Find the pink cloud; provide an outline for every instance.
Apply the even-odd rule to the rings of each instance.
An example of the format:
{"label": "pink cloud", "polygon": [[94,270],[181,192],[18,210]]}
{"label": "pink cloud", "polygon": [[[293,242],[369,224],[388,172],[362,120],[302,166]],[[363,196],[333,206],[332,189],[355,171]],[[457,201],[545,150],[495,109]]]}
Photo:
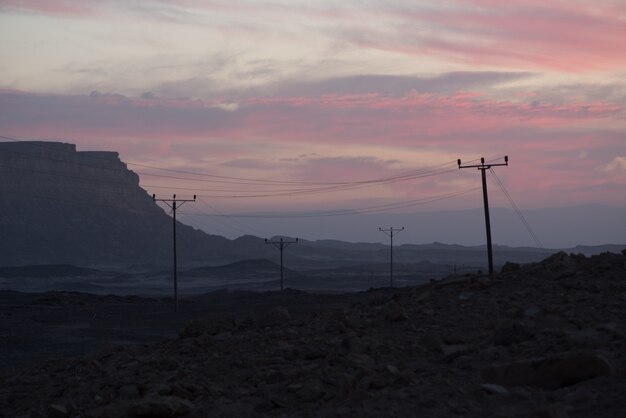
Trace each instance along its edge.
{"label": "pink cloud", "polygon": [[11,10],[21,12],[26,12],[50,15],[57,15],[82,16],[92,15],[102,3],[97,0],[91,0],[87,1],[81,0],[4,0],[0,6],[0,10]]}
{"label": "pink cloud", "polygon": [[131,98],[120,95],[70,96],[32,95],[6,92],[0,95],[0,106],[3,110],[2,122],[5,129],[39,135],[47,132],[54,135],[86,135],[129,136],[230,138],[234,140],[249,141],[257,139],[292,142],[317,142],[376,143],[384,139],[388,143],[404,144],[416,142],[435,144],[445,139],[462,145],[461,138],[511,130],[550,129],[585,127],[590,121],[610,120],[624,111],[619,104],[601,101],[560,103],[542,102],[517,102],[487,99],[476,93],[461,92],[453,94],[412,93],[401,97],[390,97],[373,93],[357,95],[326,95],[319,97],[283,97],[242,99],[231,109],[218,101]]}
{"label": "pink cloud", "polygon": [[[396,32],[385,30],[373,31],[361,30],[353,35],[353,41],[362,46],[416,55],[427,55],[451,58],[475,65],[493,65],[528,68],[546,68],[569,72],[622,68],[626,63],[626,51],[623,47],[622,39],[626,39],[626,22],[621,17],[626,9],[623,2],[599,6],[597,2],[527,1],[498,2],[490,0],[457,1],[456,7],[433,10],[421,10],[408,7],[379,11],[405,24],[399,24],[400,29]],[[428,33],[415,31],[415,27],[429,27]]]}
{"label": "pink cloud", "polygon": [[[578,201],[601,195],[606,203],[618,200],[619,193],[614,190],[621,177],[610,178],[599,168],[607,165],[618,155],[624,155],[623,123],[613,126],[614,121],[624,121],[624,108],[618,103],[595,101],[533,102],[534,96],[518,102],[489,99],[475,92],[441,93],[412,93],[397,97],[374,94],[366,94],[255,98],[242,99],[235,108],[225,110],[220,101],[173,100],[150,96],[150,100],[119,95],[65,96],[41,95],[5,91],[0,93],[0,134],[24,139],[33,138],[59,139],[78,143],[81,149],[111,149],[120,151],[126,160],[156,160],[156,165],[208,171],[220,170],[252,176],[284,178],[286,172],[293,179],[361,179],[394,174],[404,170],[392,162],[382,161],[371,155],[341,155],[341,145],[375,145],[380,147],[452,152],[465,160],[509,154],[513,161],[503,174],[519,196],[529,202],[552,198],[549,193],[576,192]],[[267,161],[257,155],[268,155],[267,146],[284,144],[301,148],[304,155],[313,143],[337,146],[337,156],[303,157],[296,162]],[[385,187],[400,196],[411,198],[426,194],[457,190],[458,186],[438,177],[408,183]],[[141,180],[145,184],[159,184],[163,180],[148,178]],[[183,187],[184,182],[173,180],[174,186]],[[463,177],[466,185],[471,184],[471,177]],[[360,196],[368,196],[368,189],[363,189]]]}

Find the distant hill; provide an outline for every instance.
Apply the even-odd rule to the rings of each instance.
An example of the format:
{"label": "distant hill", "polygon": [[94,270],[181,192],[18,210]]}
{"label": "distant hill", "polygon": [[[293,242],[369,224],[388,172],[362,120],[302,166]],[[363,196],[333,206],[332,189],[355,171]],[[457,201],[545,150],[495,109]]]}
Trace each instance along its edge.
{"label": "distant hill", "polygon": [[44,278],[59,277],[94,276],[103,273],[97,270],[64,264],[54,264],[52,265],[32,265],[13,267],[0,267],[0,278],[14,278],[27,277],[31,278],[44,277]]}
{"label": "distant hill", "polygon": [[[423,211],[408,213],[355,213],[343,216],[312,217],[303,222],[294,222],[293,213],[272,212],[263,214],[252,213],[239,215],[252,217],[243,219],[251,226],[294,236],[323,241],[325,246],[342,246],[341,241],[362,242],[388,242],[387,238],[378,231],[378,226],[406,226],[405,231],[398,235],[396,243],[426,243],[435,241],[470,246],[484,244],[484,213],[482,207],[471,209],[428,211],[426,205]],[[569,248],[578,245],[626,244],[626,198],[622,207],[614,207],[595,204],[565,207],[530,209],[523,209],[523,215],[544,246],[551,249]],[[498,190],[494,187],[489,193],[495,195],[490,209],[493,243],[514,247],[536,246],[517,213],[511,209],[496,206]],[[204,224],[202,218],[187,216],[184,221],[200,227]],[[477,200],[475,204],[480,205],[483,201]],[[255,218],[259,215],[268,217]]]}

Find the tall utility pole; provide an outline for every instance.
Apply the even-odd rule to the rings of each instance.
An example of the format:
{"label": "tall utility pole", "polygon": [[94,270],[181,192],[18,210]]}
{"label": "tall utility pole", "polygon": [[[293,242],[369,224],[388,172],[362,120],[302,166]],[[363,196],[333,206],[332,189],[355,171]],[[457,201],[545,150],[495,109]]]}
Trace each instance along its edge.
{"label": "tall utility pole", "polygon": [[491,169],[491,167],[500,166],[508,166],[508,156],[504,156],[504,163],[490,164],[485,164],[485,159],[481,156],[481,164],[477,165],[471,165],[461,166],[461,159],[457,160],[459,169],[464,168],[476,168],[481,171],[484,207],[486,234],[488,255],[489,273],[490,277],[493,276],[494,269],[493,268],[493,255],[491,233],[489,210],[486,176],[486,170]]}
{"label": "tall utility pole", "polygon": [[158,201],[163,202],[172,209],[173,217],[173,266],[174,288],[174,295],[175,311],[178,312],[178,289],[177,282],[178,284],[177,275],[177,256],[176,223],[176,210],[186,202],[196,202],[196,195],[193,196],[193,199],[177,199],[175,193],[172,199],[157,199],[155,194],[153,194],[153,201],[157,202]]}
{"label": "tall utility pole", "polygon": [[392,227],[388,229],[378,228],[380,229],[378,230],[383,232],[390,237],[390,287],[393,288],[393,237],[405,229],[404,227],[399,228],[395,228],[395,229]]}
{"label": "tall utility pole", "polygon": [[283,277],[283,250],[289,245],[298,243],[298,238],[295,239],[295,241],[288,241],[281,237],[279,241],[271,241],[265,238],[265,243],[273,245],[280,250],[280,273],[281,293],[283,290],[283,282],[284,284]]}

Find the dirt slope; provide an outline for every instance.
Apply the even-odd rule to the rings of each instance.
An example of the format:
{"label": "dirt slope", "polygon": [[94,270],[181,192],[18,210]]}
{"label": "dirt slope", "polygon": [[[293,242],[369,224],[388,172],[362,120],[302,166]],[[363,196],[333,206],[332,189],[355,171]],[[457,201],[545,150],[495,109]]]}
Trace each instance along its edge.
{"label": "dirt slope", "polygon": [[[588,258],[558,253],[541,262],[523,267],[509,265],[493,279],[466,276],[415,288],[376,290],[352,296],[346,308],[313,310],[311,315],[293,315],[286,307],[217,315],[188,324],[178,338],[151,345],[120,347],[92,353],[79,358],[50,362],[35,368],[3,374],[0,394],[3,416],[99,417],[240,416],[310,416],[557,417],[625,417],[626,413],[626,254],[604,254]],[[314,303],[315,296],[307,296],[307,303]],[[282,298],[298,297],[299,291]]]}

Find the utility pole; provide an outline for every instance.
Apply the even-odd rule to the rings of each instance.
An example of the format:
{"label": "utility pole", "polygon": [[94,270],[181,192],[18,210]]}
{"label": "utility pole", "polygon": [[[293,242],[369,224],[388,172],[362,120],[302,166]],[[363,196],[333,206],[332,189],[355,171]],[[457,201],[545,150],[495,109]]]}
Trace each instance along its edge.
{"label": "utility pole", "polygon": [[273,245],[280,250],[280,273],[281,293],[283,290],[283,282],[284,284],[283,277],[283,251],[288,245],[298,243],[298,238],[295,239],[295,241],[286,241],[282,237],[277,241],[271,241],[265,238],[265,243]]}
{"label": "utility pole", "polygon": [[486,176],[486,170],[491,169],[491,167],[500,166],[508,166],[508,156],[504,156],[504,163],[490,164],[485,164],[485,159],[481,156],[481,164],[477,165],[471,165],[461,166],[461,159],[457,160],[459,169],[464,168],[476,168],[481,171],[482,179],[483,198],[486,230],[487,247],[488,253],[489,276],[492,277],[494,272],[493,265],[493,255],[491,233],[489,210]]}
{"label": "utility pole", "polygon": [[383,232],[390,237],[390,287],[393,288],[393,237],[405,229],[404,227],[399,228],[395,228],[395,229],[392,227],[388,229],[384,229],[379,227],[379,231]]}
{"label": "utility pole", "polygon": [[173,217],[173,266],[174,288],[174,294],[175,312],[178,312],[178,299],[177,260],[177,256],[176,223],[176,210],[186,202],[196,202],[196,195],[193,196],[193,199],[177,199],[175,193],[172,199],[157,199],[155,194],[153,194],[153,201],[157,202],[158,201],[163,202],[172,209]]}

